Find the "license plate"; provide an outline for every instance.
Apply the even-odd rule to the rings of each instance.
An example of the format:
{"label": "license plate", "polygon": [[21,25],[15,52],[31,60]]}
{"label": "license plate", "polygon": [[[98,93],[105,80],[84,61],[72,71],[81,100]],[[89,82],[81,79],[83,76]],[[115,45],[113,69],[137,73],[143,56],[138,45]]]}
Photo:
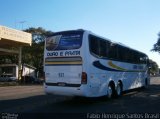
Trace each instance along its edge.
{"label": "license plate", "polygon": [[58,83],[58,86],[65,86],[67,84],[65,83],[62,82]]}

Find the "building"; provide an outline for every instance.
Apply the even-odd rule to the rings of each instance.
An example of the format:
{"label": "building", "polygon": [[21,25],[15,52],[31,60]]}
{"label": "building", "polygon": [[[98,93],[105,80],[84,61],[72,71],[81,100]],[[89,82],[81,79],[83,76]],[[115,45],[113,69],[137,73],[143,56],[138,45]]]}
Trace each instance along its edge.
{"label": "building", "polygon": [[[18,69],[18,65],[14,64],[1,64],[0,67],[0,80],[3,81],[14,80],[18,80],[18,75],[19,77],[18,71],[19,73]],[[21,76],[27,76],[36,77],[36,71],[35,73],[36,68],[32,66],[25,64],[23,64],[22,67],[22,72]]]}
{"label": "building", "polygon": [[[13,54],[18,55],[18,79],[20,80],[21,78],[22,66],[21,59],[22,61],[22,47],[25,46],[31,46],[32,42],[32,34],[18,30],[10,28],[3,26],[0,25],[0,55],[11,55]],[[17,67],[17,65],[13,66],[11,66],[9,67]],[[15,74],[13,75],[17,78],[17,72],[16,74],[15,76]],[[2,70],[1,68],[1,73],[5,73]],[[12,70],[14,69],[10,69],[10,73]],[[17,71],[17,69],[17,68],[16,69],[16,73]],[[7,68],[6,69],[7,71]]]}

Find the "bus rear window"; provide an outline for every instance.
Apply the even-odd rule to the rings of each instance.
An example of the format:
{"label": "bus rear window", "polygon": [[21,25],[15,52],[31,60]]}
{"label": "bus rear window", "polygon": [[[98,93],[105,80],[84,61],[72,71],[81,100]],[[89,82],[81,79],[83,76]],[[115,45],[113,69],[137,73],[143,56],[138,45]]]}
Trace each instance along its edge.
{"label": "bus rear window", "polygon": [[48,51],[59,50],[64,50],[79,49],[81,47],[82,43],[82,33],[75,32],[73,33],[65,33],[67,32],[63,33],[64,32],[56,34],[55,35],[46,39],[46,48]]}

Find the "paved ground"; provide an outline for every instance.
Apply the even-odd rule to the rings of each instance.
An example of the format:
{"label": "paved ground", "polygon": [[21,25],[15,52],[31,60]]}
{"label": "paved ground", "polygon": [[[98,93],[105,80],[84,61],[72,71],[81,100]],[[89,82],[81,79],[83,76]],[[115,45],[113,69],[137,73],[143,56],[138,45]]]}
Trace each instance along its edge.
{"label": "paved ground", "polygon": [[67,113],[70,114],[75,114],[77,117],[77,113],[83,117],[88,118],[90,118],[90,116],[95,116],[91,114],[103,114],[109,113],[120,114],[125,114],[125,116],[132,118],[130,115],[126,115],[127,114],[135,114],[133,113],[140,114],[140,115],[137,116],[144,116],[145,115],[141,115],[142,113],[147,115],[148,114],[152,113],[159,117],[160,119],[160,77],[155,77],[151,79],[151,85],[146,89],[141,89],[133,90],[129,92],[123,94],[123,96],[117,99],[114,99],[110,100],[106,98],[94,98],[90,99],[90,98],[69,97],[53,95],[46,96],[43,91],[43,87],[41,86],[18,86],[4,87],[0,87],[0,111],[2,114],[9,113],[13,114],[12,113],[16,114],[18,113],[37,114],[43,116],[45,116],[40,114],[43,114],[48,115],[48,114],[53,116],[59,118],[59,115],[62,116]]}
{"label": "paved ground", "polygon": [[16,99],[25,98],[33,96],[42,95],[44,94],[43,90],[43,86],[38,85],[34,86],[33,85],[31,86],[12,86],[0,87],[0,101],[3,100],[11,100]]}

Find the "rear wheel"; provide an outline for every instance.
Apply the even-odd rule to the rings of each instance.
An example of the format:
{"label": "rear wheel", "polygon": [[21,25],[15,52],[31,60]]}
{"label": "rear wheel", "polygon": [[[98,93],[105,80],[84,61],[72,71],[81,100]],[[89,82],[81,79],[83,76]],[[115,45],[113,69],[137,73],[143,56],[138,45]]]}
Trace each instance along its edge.
{"label": "rear wheel", "polygon": [[116,97],[118,97],[122,95],[122,85],[119,81],[116,88]]}
{"label": "rear wheel", "polygon": [[113,86],[109,85],[108,87],[107,94],[108,98],[112,98],[113,96]]}

